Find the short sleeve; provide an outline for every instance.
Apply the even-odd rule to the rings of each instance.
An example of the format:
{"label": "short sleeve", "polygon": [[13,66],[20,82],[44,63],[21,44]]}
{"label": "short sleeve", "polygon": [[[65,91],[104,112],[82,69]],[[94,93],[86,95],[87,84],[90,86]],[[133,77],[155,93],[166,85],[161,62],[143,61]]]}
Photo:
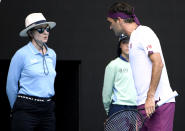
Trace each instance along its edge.
{"label": "short sleeve", "polygon": [[141,40],[141,45],[147,55],[149,55],[155,53],[160,53],[160,43],[158,38],[154,32],[149,28],[145,28],[147,29],[143,30],[141,38],[140,42]]}

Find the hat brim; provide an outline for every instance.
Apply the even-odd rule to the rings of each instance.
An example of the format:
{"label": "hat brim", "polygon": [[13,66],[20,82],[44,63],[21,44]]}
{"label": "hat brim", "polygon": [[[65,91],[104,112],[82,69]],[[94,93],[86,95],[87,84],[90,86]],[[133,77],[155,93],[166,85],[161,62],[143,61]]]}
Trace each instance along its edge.
{"label": "hat brim", "polygon": [[27,32],[31,29],[37,26],[42,25],[48,24],[50,27],[50,29],[54,28],[56,25],[56,23],[54,22],[45,22],[38,24],[34,24],[22,30],[19,34],[19,36],[23,37],[27,37],[28,36]]}

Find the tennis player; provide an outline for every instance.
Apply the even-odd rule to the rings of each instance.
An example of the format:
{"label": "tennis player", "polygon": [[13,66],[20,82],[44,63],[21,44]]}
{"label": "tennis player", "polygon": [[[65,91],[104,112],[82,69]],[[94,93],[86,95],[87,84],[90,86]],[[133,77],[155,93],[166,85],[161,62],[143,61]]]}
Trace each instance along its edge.
{"label": "tennis player", "polygon": [[133,74],[135,85],[138,95],[137,104],[139,105],[138,108],[144,107],[146,109],[142,113],[150,118],[144,124],[142,131],[173,131],[173,124],[175,108],[175,99],[172,99],[165,104],[161,106],[155,110],[155,102],[168,96],[172,93],[172,89],[171,89],[167,73],[163,56],[159,40],[155,33],[152,30],[152,29],[146,26],[140,25],[140,23],[134,12],[134,8],[128,4],[123,2],[115,2],[109,9],[107,20],[110,24],[110,28],[114,31],[116,35],[121,35],[119,34],[123,33],[130,36],[129,47],[129,58]]}
{"label": "tennis player", "polygon": [[106,66],[104,78],[103,93],[102,91],[103,101],[104,107],[108,117],[113,114],[121,110],[128,109],[135,109],[137,108],[136,103],[137,95],[136,90],[134,84],[134,82],[128,56],[129,50],[128,45],[129,41],[129,37],[124,35],[121,35],[119,39],[118,48],[117,52],[118,56],[117,58],[113,60]]}

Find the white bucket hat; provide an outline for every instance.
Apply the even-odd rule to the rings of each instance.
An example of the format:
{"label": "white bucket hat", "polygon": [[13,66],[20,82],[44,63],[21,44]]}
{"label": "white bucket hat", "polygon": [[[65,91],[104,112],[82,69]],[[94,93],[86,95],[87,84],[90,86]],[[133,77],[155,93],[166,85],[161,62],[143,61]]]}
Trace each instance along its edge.
{"label": "white bucket hat", "polygon": [[32,13],[28,15],[25,20],[25,29],[24,29],[18,34],[22,37],[26,37],[28,36],[27,31],[28,31],[33,28],[40,25],[48,24],[50,27],[50,29],[54,28],[56,25],[56,23],[54,22],[47,22],[45,17],[44,17],[42,13]]}

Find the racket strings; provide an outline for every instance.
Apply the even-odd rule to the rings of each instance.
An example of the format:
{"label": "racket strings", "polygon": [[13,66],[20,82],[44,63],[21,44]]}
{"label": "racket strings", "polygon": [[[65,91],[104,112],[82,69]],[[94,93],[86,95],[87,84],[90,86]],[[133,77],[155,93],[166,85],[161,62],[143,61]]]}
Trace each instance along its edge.
{"label": "racket strings", "polygon": [[141,128],[143,124],[143,116],[142,118],[141,114],[136,111],[122,111],[120,112],[119,112],[110,117],[110,119],[106,122],[105,127],[105,131],[139,131],[140,127]]}

